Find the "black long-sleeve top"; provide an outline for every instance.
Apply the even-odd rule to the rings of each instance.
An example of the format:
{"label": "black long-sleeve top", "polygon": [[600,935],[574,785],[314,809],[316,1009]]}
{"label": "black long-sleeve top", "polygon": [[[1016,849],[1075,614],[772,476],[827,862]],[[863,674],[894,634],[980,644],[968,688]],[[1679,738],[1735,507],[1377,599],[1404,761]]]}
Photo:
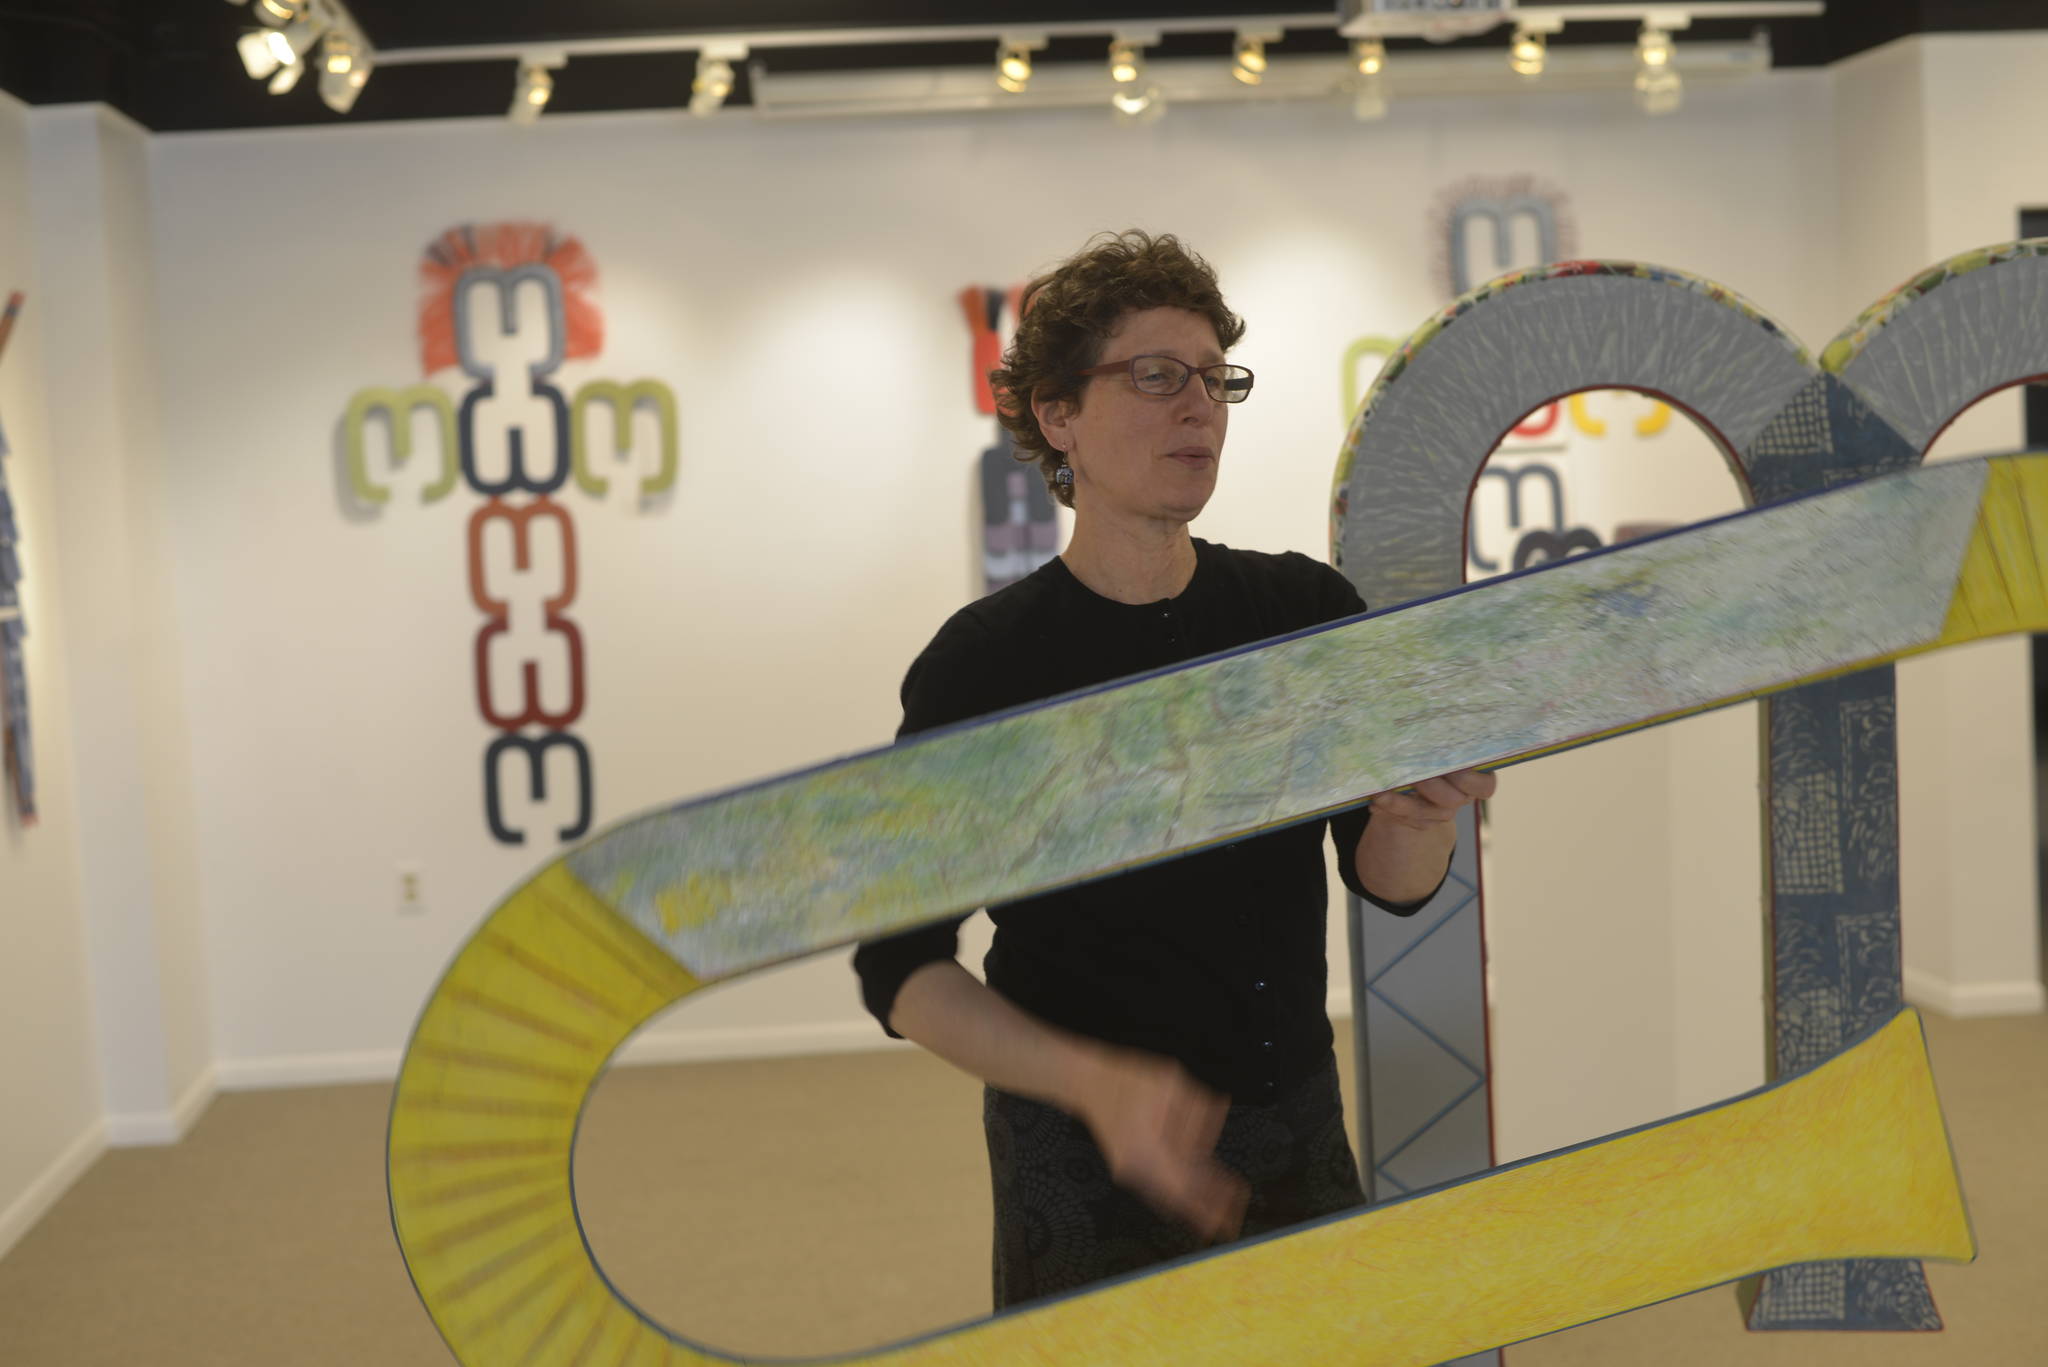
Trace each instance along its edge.
{"label": "black long-sleeve top", "polygon": [[[1346,886],[1388,911],[1408,915],[1424,903],[1385,903],[1357,883],[1353,855],[1370,813],[1361,807],[1085,885],[988,908],[996,930],[983,966],[988,985],[1022,1008],[1057,1026],[1094,1038],[1173,1057],[1203,1082],[1243,1102],[1268,1098],[1319,1067],[1333,1042],[1326,1011],[1326,882],[1320,841],[1329,828]],[[1340,573],[1305,556],[1240,551],[1198,540],[1195,576],[1178,597],[1132,606],[1099,596],[1080,583],[1059,559],[953,615],[911,666],[902,685],[903,736],[1362,613],[1366,607]],[[906,977],[926,963],[955,956],[962,917],[865,943],[854,954],[865,1004],[885,1028]]]}

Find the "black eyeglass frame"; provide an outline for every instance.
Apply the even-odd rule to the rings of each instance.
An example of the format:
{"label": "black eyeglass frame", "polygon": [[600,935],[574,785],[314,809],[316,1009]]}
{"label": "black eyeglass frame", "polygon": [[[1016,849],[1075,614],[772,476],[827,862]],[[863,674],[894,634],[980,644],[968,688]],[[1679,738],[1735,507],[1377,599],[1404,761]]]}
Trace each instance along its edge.
{"label": "black eyeglass frame", "polygon": [[[1076,372],[1077,378],[1125,372],[1129,375],[1134,389],[1151,396],[1170,397],[1179,394],[1194,375],[1202,375],[1205,389],[1212,401],[1237,404],[1248,397],[1253,387],[1254,375],[1248,368],[1231,363],[1218,363],[1201,367],[1191,366],[1175,357],[1147,352],[1122,361],[1103,364]],[[1183,373],[1179,383],[1170,390],[1147,389],[1137,381],[1137,363],[1146,360],[1161,360],[1182,368]],[[1233,381],[1242,381],[1234,394],[1229,392]]]}

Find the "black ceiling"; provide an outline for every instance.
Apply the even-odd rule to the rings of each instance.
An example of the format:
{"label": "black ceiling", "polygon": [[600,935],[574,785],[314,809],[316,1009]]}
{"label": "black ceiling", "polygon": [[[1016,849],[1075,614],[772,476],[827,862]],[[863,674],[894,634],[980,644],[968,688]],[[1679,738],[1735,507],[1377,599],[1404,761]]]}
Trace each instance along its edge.
{"label": "black ceiling", "polygon": [[[152,130],[177,131],[343,122],[320,102],[311,80],[276,98],[243,73],[232,43],[251,22],[247,9],[219,0],[0,0],[0,87],[32,104],[98,100],[113,105]],[[1054,41],[1038,60],[1099,62],[1110,27],[1176,18],[1308,13],[1320,6],[1313,0],[830,0],[344,0],[375,47],[390,49],[466,44],[533,43],[659,33],[966,24],[1023,28],[1062,22],[1099,22],[1103,35]],[[2048,0],[1830,0],[1826,17],[1768,21],[1777,66],[1822,66],[1911,33],[2048,29]],[[379,67],[347,121],[502,115],[511,97],[513,62]],[[551,112],[676,108],[686,102],[695,57],[679,53],[578,58],[558,73]],[[756,55],[770,70],[819,70],[976,63],[991,60],[989,43],[770,49]],[[1169,35],[1155,56],[1225,55],[1230,34]],[[1554,43],[1630,42],[1634,23],[1572,23]],[[1275,53],[1337,51],[1342,41],[1332,29],[1290,33]],[[1680,41],[1742,39],[1759,21],[1699,21]],[[1505,30],[1456,45],[1506,47]],[[733,103],[748,99],[743,75]]]}

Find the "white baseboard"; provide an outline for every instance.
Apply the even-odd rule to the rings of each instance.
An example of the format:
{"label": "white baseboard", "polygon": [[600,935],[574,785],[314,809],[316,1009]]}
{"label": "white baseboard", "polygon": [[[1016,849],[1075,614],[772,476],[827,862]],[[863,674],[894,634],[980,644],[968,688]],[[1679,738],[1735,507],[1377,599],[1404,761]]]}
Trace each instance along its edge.
{"label": "white baseboard", "polygon": [[[909,1042],[886,1037],[872,1020],[864,1016],[856,1020],[796,1025],[717,1027],[652,1032],[632,1038],[614,1059],[614,1066],[635,1066],[913,1048]],[[219,1061],[211,1074],[219,1089],[227,1091],[393,1081],[403,1058],[399,1050],[373,1050]],[[1351,1014],[1350,991],[1337,989],[1328,995],[1328,1013],[1338,1019]]]}
{"label": "white baseboard", "polygon": [[100,1156],[108,1146],[105,1120],[96,1120],[75,1140],[0,1213],[0,1256],[4,1256],[56,1203]]}
{"label": "white baseboard", "polygon": [[374,1050],[266,1057],[218,1061],[213,1068],[220,1090],[230,1091],[391,1081],[396,1077],[402,1057],[400,1050]]}
{"label": "white baseboard", "polygon": [[[625,1066],[850,1052],[914,1046],[887,1038],[871,1020],[862,1020],[810,1025],[707,1028],[650,1033],[632,1038],[615,1059],[614,1066]],[[399,1050],[372,1050],[220,1061],[213,1070],[221,1091],[394,1081],[403,1057]]]}
{"label": "white baseboard", "polygon": [[1902,971],[1903,994],[1911,1002],[1949,1017],[1962,1018],[2033,1014],[2048,1010],[2048,992],[2040,982],[2027,980],[1986,983],[1953,983],[1909,966]]}
{"label": "white baseboard", "polygon": [[105,1118],[108,1145],[115,1147],[165,1145],[179,1143],[218,1092],[216,1070],[210,1066],[197,1077],[170,1110],[159,1112],[113,1114]]}
{"label": "white baseboard", "polygon": [[888,1038],[872,1020],[864,1017],[855,1021],[808,1025],[714,1028],[646,1034],[632,1039],[615,1058],[615,1064],[624,1066],[839,1053],[914,1047],[909,1042]]}

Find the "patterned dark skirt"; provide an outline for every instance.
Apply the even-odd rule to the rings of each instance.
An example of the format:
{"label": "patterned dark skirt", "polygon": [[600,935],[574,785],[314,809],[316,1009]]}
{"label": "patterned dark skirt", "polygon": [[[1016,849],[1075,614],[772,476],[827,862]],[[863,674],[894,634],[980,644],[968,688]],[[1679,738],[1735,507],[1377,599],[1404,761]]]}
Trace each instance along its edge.
{"label": "patterned dark skirt", "polygon": [[[1115,1184],[1085,1124],[1054,1107],[989,1088],[985,1090],[984,1121],[990,1160],[994,1209],[993,1290],[996,1311],[1201,1251],[1205,1246],[1194,1233]],[[1254,1237],[1365,1204],[1344,1124],[1334,1055],[1323,1067],[1272,1104],[1231,1106],[1216,1149],[1218,1160],[1246,1178],[1251,1190],[1242,1237]]]}

